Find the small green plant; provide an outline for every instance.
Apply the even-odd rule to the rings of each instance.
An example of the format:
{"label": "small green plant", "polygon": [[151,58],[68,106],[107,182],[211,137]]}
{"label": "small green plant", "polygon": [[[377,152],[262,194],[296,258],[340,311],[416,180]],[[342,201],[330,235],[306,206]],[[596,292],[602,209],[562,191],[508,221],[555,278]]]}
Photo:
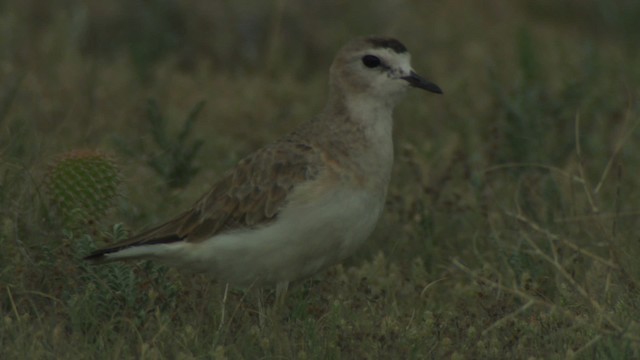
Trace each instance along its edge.
{"label": "small green plant", "polygon": [[84,223],[89,223],[95,221],[104,215],[112,206],[117,196],[118,187],[121,181],[119,169],[114,160],[104,153],[93,151],[74,151],[60,157],[49,169],[45,181],[47,194],[52,204],[66,227],[73,228]]}
{"label": "small green plant", "polygon": [[[129,264],[117,263],[95,266],[87,262],[80,260],[78,266],[81,270],[74,279],[78,284],[80,291],[69,293],[70,315],[71,325],[73,329],[87,333],[100,328],[97,324],[119,317],[125,318],[137,325],[145,323],[150,317],[154,316],[154,311],[169,311],[175,306],[180,289],[174,282],[169,280],[167,274],[168,268],[151,262],[147,262],[135,267]],[[95,249],[95,237],[89,234],[83,234],[70,240],[75,258],[80,259],[91,251]],[[112,242],[116,242],[126,239],[129,234],[123,225],[118,223],[102,231],[98,236]]]}
{"label": "small green plant", "polygon": [[168,186],[172,188],[179,188],[187,185],[200,169],[194,165],[194,158],[204,142],[199,139],[192,142],[188,142],[188,138],[193,129],[194,122],[204,106],[205,102],[203,101],[198,102],[191,110],[185,120],[180,131],[174,139],[168,134],[166,126],[167,121],[155,100],[149,100],[148,104],[147,115],[151,125],[151,130],[153,138],[158,147],[163,151],[160,154],[151,158],[148,163],[165,181]]}

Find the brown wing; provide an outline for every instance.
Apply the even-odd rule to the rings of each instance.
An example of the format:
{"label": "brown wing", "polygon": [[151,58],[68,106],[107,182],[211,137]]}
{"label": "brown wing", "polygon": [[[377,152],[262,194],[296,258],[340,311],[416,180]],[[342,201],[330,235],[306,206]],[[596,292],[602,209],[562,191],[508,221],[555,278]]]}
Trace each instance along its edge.
{"label": "brown wing", "polygon": [[315,178],[320,170],[320,153],[308,144],[291,140],[283,140],[262,149],[239,162],[237,166],[225,174],[223,178],[189,210],[169,221],[126,240],[96,251],[88,256],[87,259],[99,259],[102,255],[133,246],[175,242],[179,241],[200,242],[222,232],[238,229],[255,227],[273,221],[287,200],[287,195],[298,184]]}

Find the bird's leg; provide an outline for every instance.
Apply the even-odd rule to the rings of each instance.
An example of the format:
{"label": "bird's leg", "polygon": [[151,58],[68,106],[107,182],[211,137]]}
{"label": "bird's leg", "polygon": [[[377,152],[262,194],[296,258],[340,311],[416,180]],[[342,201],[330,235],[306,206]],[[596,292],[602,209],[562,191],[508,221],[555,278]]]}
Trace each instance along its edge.
{"label": "bird's leg", "polygon": [[283,282],[278,282],[276,286],[276,299],[274,304],[274,308],[277,307],[281,307],[283,306],[287,291],[289,282],[287,281],[281,281]]}
{"label": "bird's leg", "polygon": [[252,286],[250,290],[253,294],[257,301],[258,309],[258,315],[259,325],[261,329],[264,329],[266,324],[266,315],[263,303],[263,299],[264,293],[262,288]]}
{"label": "bird's leg", "polygon": [[[288,281],[284,281],[276,284],[276,288],[275,297],[274,301],[270,308],[267,310],[268,316],[272,319],[274,324],[276,324],[279,317],[281,311],[284,306],[284,302],[285,300],[288,287]],[[264,314],[261,309],[261,314]]]}
{"label": "bird's leg", "polygon": [[227,297],[229,288],[229,284],[227,283],[226,283],[222,301],[221,308],[221,316],[220,323],[218,328],[218,332],[220,332],[224,323],[225,319],[225,313]]}

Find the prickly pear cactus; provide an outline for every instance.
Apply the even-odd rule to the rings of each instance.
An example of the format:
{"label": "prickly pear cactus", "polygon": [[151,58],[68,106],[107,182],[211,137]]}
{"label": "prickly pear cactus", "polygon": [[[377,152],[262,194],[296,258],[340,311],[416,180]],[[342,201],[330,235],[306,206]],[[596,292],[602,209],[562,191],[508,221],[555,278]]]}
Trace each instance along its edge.
{"label": "prickly pear cactus", "polygon": [[46,187],[48,196],[65,225],[72,227],[98,220],[111,208],[118,194],[118,188],[121,180],[119,168],[113,159],[103,153],[95,151],[74,151],[59,158],[51,165],[46,176]]}

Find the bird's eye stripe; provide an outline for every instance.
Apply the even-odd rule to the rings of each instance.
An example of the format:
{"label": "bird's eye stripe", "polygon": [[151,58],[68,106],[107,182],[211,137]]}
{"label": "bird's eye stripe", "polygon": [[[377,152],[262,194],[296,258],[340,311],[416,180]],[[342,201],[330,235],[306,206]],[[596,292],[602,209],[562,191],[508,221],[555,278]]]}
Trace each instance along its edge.
{"label": "bird's eye stripe", "polygon": [[380,59],[378,57],[371,55],[366,55],[362,57],[362,61],[364,65],[370,68],[374,68],[380,65],[381,63]]}

